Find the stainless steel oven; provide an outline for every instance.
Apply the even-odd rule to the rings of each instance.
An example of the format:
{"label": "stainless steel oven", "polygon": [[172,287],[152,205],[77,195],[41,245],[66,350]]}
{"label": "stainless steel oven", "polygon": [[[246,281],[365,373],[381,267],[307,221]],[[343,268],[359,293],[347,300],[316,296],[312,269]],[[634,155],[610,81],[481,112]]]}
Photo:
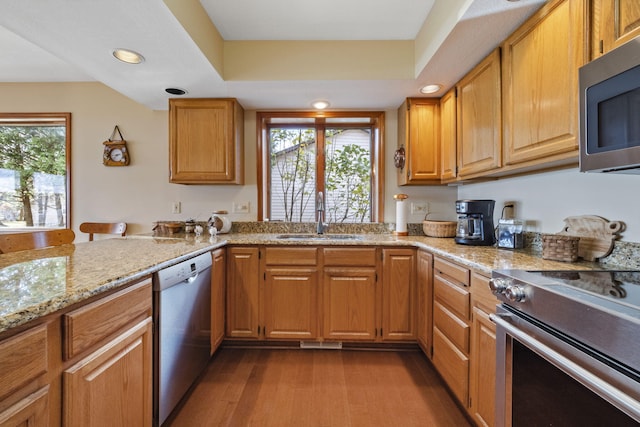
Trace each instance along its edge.
{"label": "stainless steel oven", "polygon": [[491,288],[501,301],[496,314],[491,317],[496,324],[497,355],[496,384],[496,426],[638,426],[640,422],[640,272],[620,271],[539,271],[503,270],[492,273]]}

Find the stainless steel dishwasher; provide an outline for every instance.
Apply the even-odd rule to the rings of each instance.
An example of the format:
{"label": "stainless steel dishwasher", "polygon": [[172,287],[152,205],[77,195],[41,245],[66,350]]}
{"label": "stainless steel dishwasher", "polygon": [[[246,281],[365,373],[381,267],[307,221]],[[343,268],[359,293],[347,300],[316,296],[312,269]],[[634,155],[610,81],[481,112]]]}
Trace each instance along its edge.
{"label": "stainless steel dishwasher", "polygon": [[154,277],[154,385],[154,425],[162,425],[206,366],[210,357],[211,275],[212,258],[210,253],[206,253],[159,271]]}

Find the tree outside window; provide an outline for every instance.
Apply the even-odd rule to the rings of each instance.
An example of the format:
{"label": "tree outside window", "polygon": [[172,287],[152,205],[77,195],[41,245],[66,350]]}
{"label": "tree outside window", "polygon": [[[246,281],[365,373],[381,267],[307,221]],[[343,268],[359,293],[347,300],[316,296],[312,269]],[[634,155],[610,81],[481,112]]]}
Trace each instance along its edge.
{"label": "tree outside window", "polygon": [[260,130],[259,147],[262,163],[262,173],[259,177],[261,191],[259,195],[259,220],[297,222],[312,222],[317,220],[317,195],[322,191],[325,208],[325,221],[333,223],[352,223],[375,222],[382,217],[377,170],[381,168],[381,133],[383,113],[337,113],[315,117],[313,113],[258,113]]}
{"label": "tree outside window", "polygon": [[68,156],[70,140],[67,129],[71,114],[0,114],[0,229],[33,227],[42,228],[63,228],[68,226],[69,199],[67,194],[68,188]]}

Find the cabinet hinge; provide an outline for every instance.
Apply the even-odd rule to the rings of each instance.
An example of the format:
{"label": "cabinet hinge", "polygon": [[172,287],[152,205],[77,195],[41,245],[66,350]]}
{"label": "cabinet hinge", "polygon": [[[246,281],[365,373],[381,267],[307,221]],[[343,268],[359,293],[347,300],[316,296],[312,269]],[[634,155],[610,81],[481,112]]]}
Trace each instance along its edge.
{"label": "cabinet hinge", "polygon": [[600,40],[599,43],[599,53],[602,54],[604,53],[604,44],[603,40]]}
{"label": "cabinet hinge", "polygon": [[377,284],[378,280],[378,275],[376,271],[375,276],[375,281]]}
{"label": "cabinet hinge", "polygon": [[261,259],[261,251],[259,250],[258,254],[258,258]]}

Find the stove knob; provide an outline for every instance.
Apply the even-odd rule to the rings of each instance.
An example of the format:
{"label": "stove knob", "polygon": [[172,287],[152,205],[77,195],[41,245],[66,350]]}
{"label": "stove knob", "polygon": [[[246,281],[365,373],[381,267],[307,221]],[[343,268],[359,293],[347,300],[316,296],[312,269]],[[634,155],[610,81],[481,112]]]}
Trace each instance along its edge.
{"label": "stove knob", "polygon": [[507,298],[508,299],[513,302],[524,302],[525,300],[526,295],[524,290],[522,287],[515,285],[510,285],[512,286],[508,286],[504,293]]}
{"label": "stove knob", "polygon": [[493,294],[503,294],[507,288],[508,288],[511,283],[511,280],[503,278],[492,278],[489,282],[489,286]]}

